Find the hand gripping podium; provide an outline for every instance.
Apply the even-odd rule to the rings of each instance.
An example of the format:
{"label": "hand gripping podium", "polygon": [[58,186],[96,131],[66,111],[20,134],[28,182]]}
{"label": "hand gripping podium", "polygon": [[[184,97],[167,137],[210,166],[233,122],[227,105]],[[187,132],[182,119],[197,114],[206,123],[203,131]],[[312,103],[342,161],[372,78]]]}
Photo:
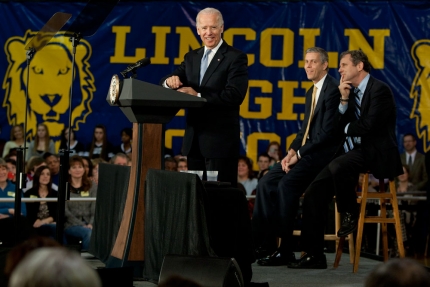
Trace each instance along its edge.
{"label": "hand gripping podium", "polygon": [[196,97],[131,78],[125,79],[121,84],[116,77],[111,85],[107,100],[112,106],[118,106],[133,124],[133,139],[132,146],[133,154],[130,178],[122,220],[108,263],[113,267],[120,267],[144,260],[144,183],[148,169],[161,169],[164,136],[162,124],[168,123],[177,113],[182,108],[197,108],[203,106],[206,102],[205,98]]}

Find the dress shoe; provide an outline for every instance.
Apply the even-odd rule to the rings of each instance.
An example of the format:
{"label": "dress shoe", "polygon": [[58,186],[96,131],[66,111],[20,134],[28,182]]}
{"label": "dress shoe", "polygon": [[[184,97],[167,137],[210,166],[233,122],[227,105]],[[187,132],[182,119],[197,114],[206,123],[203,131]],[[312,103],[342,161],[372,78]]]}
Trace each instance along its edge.
{"label": "dress shoe", "polygon": [[256,249],[255,250],[255,258],[257,259],[261,259],[266,257],[272,254],[273,254],[274,251],[273,250],[275,249],[269,250],[261,246]]}
{"label": "dress shoe", "polygon": [[351,213],[347,212],[346,211],[343,215],[343,217],[340,229],[338,230],[337,235],[339,237],[344,237],[348,235],[357,229],[358,223],[358,214]]}
{"label": "dress shoe", "polygon": [[293,264],[297,262],[294,253],[291,253],[286,255],[282,255],[278,249],[276,252],[275,252],[271,255],[261,259],[257,260],[257,264],[261,265],[262,266],[275,266],[288,265]]}
{"label": "dress shoe", "polygon": [[288,268],[301,269],[327,269],[327,264],[326,257],[324,254],[317,256],[310,255],[306,253],[298,260],[298,262],[294,264],[288,265]]}

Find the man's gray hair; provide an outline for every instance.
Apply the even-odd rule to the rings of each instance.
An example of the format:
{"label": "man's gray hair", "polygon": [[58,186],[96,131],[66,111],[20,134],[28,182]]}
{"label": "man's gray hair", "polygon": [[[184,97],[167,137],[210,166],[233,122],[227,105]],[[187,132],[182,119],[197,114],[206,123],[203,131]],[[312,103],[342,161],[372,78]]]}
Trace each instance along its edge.
{"label": "man's gray hair", "polygon": [[218,18],[217,18],[219,26],[223,26],[224,24],[223,17],[220,11],[214,8],[209,7],[202,10],[197,14],[196,21],[196,27],[198,27],[199,23],[199,16],[202,14],[213,14],[217,15]]}
{"label": "man's gray hair", "polygon": [[[322,62],[323,63],[327,62],[327,64],[329,60],[327,51],[319,47],[310,47],[312,48],[308,48],[305,53],[318,53],[320,54],[320,58]],[[328,71],[328,67],[327,65],[327,69]]]}

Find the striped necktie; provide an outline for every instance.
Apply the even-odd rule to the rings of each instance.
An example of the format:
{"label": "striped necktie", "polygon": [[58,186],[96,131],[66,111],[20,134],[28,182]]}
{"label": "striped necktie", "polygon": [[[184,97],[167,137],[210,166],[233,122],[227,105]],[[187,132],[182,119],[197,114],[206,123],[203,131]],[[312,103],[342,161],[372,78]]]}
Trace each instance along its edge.
{"label": "striped necktie", "polygon": [[211,49],[207,49],[201,61],[200,76],[200,85],[201,83],[208,66],[208,59],[210,52],[211,54]]}
{"label": "striped necktie", "polygon": [[[361,104],[359,96],[360,90],[357,88],[355,88],[354,91],[354,101],[355,113],[356,119],[359,119],[361,114]],[[347,136],[345,141],[344,146],[345,153],[349,152],[350,150],[354,149],[354,147],[357,143],[357,137],[355,137]]]}

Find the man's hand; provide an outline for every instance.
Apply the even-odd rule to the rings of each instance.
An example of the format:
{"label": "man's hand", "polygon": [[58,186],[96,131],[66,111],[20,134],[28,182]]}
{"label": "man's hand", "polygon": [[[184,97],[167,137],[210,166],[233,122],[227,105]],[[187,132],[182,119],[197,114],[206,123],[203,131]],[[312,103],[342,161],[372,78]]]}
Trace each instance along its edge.
{"label": "man's hand", "polygon": [[288,152],[288,153],[281,162],[282,169],[287,172],[287,168],[289,163],[290,162],[292,157],[296,156],[296,151],[292,149],[291,148]]}
{"label": "man's hand", "polygon": [[285,170],[285,171],[287,174],[298,161],[297,154],[292,157],[287,165],[286,169]]}
{"label": "man's hand", "polygon": [[183,84],[180,80],[178,76],[172,76],[168,78],[167,77],[166,82],[167,86],[172,89],[177,89],[183,85]]}
{"label": "man's hand", "polygon": [[91,229],[93,229],[93,226],[90,224],[86,224],[88,225],[84,225],[84,227]]}
{"label": "man's hand", "polygon": [[8,209],[9,214],[14,215],[14,211],[15,212],[13,208],[9,208],[11,209]]}
{"label": "man's hand", "polygon": [[4,214],[0,214],[0,219],[9,218],[9,215]]}
{"label": "man's hand", "polygon": [[340,81],[340,85],[338,87],[340,91],[342,99],[348,99],[350,94],[351,88],[351,81],[344,81],[342,76]]}
{"label": "man's hand", "polygon": [[44,223],[42,220],[38,219],[34,222],[33,227],[37,228],[45,224]]}
{"label": "man's hand", "polygon": [[183,87],[176,90],[179,92],[180,92],[192,95],[193,96],[197,96],[198,93],[192,88],[190,87]]}

